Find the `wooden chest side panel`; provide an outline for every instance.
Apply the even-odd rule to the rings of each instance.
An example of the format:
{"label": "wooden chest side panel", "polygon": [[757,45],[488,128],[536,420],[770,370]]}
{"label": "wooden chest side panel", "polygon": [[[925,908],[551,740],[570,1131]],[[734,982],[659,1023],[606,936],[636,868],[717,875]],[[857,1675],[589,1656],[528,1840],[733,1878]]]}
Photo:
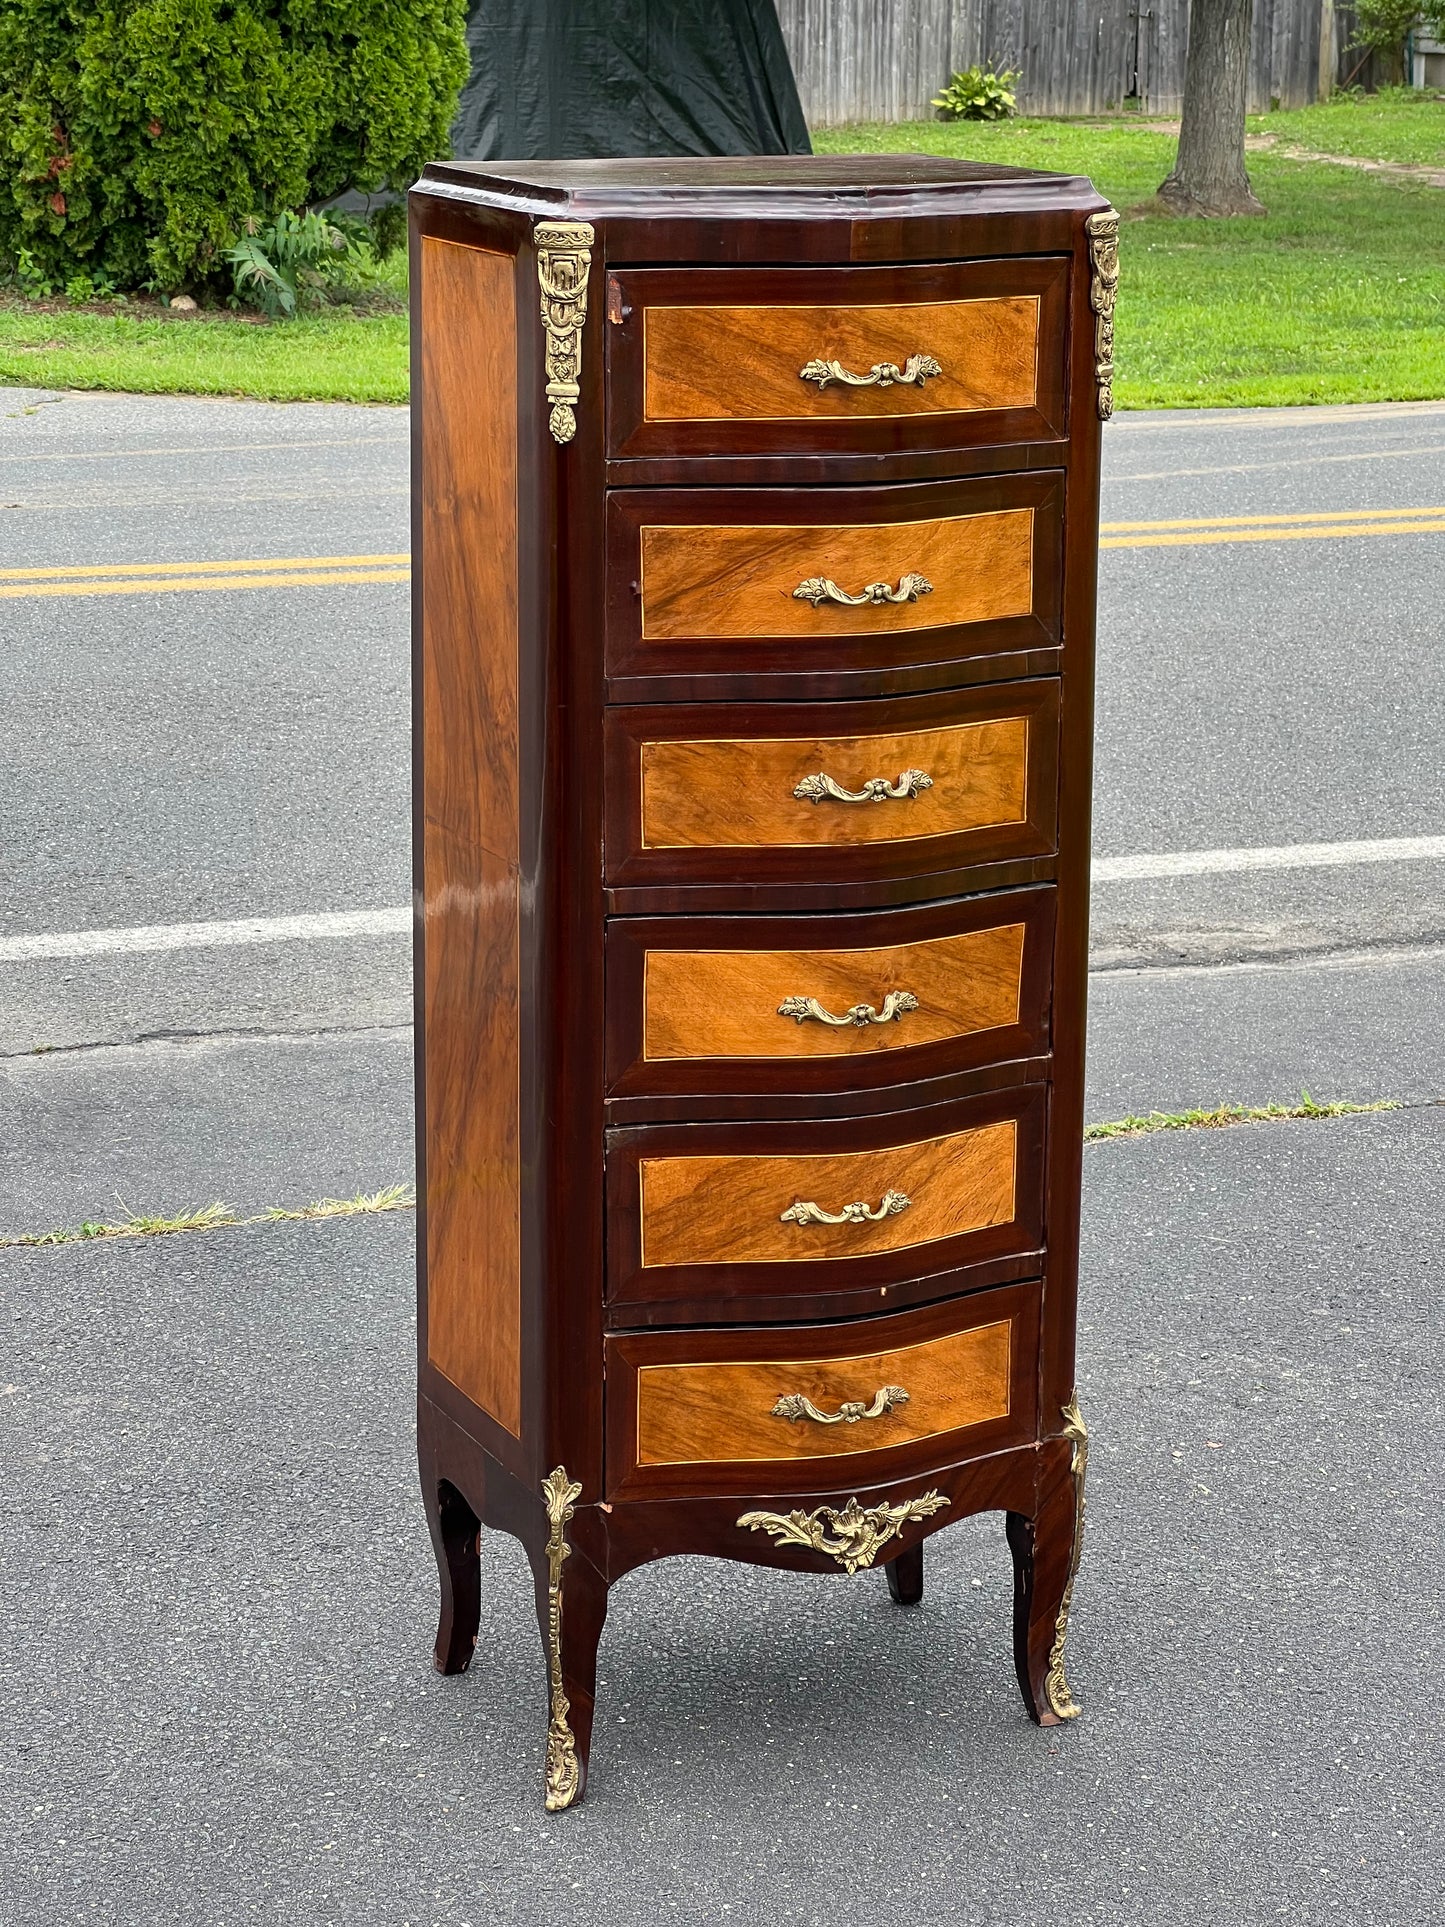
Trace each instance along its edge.
{"label": "wooden chest side panel", "polygon": [[425,1015],[427,1352],[433,1366],[516,1437],[521,1431],[520,1138],[518,712],[516,333],[513,261],[509,257],[425,236],[422,248],[422,865]]}

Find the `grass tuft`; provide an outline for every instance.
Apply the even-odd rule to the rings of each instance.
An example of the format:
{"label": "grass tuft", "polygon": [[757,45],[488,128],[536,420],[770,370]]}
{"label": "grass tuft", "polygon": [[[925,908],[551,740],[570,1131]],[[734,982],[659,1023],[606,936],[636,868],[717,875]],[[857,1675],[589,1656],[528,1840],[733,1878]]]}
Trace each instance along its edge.
{"label": "grass tuft", "polygon": [[85,1221],[80,1226],[0,1238],[0,1249],[62,1245],[111,1239],[165,1236],[186,1232],[288,1221],[311,1221],[415,1209],[416,1198],[412,1186],[399,1183],[376,1192],[345,1199],[327,1198],[293,1210],[275,1206],[251,1217],[239,1217],[228,1205],[219,1202],[167,1216],[130,1213],[118,1221]]}
{"label": "grass tuft", "polygon": [[1158,1112],[1085,1126],[1084,1142],[1140,1136],[1164,1131],[1224,1128],[1235,1124],[1326,1118],[1391,1111],[1400,1108],[1396,1100],[1381,1100],[1363,1103],[1341,1101],[1318,1103],[1306,1089],[1297,1105],[1270,1103],[1258,1107],[1224,1103],[1212,1109],[1191,1109],[1174,1113]]}

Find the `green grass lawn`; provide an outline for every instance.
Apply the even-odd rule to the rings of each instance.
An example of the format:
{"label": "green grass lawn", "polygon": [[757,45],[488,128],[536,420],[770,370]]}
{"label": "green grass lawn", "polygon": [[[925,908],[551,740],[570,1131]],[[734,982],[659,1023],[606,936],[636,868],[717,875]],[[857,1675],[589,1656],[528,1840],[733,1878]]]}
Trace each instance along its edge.
{"label": "green grass lawn", "polygon": [[[820,130],[815,141],[821,152],[929,152],[1088,175],[1124,215],[1115,394],[1119,407],[1230,406],[1438,398],[1445,395],[1445,191],[1410,180],[1260,152],[1250,155],[1251,176],[1268,218],[1204,223],[1144,211],[1173,162],[1173,136],[1138,124],[1021,120],[995,124],[923,122]],[[332,309],[276,325],[224,314],[181,317],[142,302],[77,309],[0,293],[0,384],[398,403],[407,394],[407,322],[401,311]],[[1397,92],[1265,117],[1251,126],[1315,151],[1441,164],[1445,101]],[[399,257],[387,265],[392,298],[401,294],[405,273]]]}
{"label": "green grass lawn", "polygon": [[1315,106],[1251,117],[1246,125],[1250,135],[1267,135],[1283,144],[1293,144],[1315,152],[1445,168],[1445,97],[1411,89],[1386,89],[1373,96],[1343,96]]}
{"label": "green grass lawn", "polygon": [[339,307],[276,324],[217,315],[172,315],[151,302],[76,311],[56,302],[34,303],[0,295],[0,384],[47,388],[107,389],[141,393],[184,393],[282,400],[313,399],[404,403],[408,393],[408,324],[404,312],[360,313]]}
{"label": "green grass lawn", "polygon": [[921,123],[832,129],[819,134],[817,145],[829,152],[919,151],[1086,174],[1124,215],[1116,344],[1116,402],[1121,408],[1268,405],[1445,397],[1445,191],[1415,182],[1262,153],[1249,156],[1251,178],[1268,217],[1211,222],[1130,213],[1146,205],[1172,165],[1175,143],[1171,135],[1123,125],[1018,120],[994,125]]}

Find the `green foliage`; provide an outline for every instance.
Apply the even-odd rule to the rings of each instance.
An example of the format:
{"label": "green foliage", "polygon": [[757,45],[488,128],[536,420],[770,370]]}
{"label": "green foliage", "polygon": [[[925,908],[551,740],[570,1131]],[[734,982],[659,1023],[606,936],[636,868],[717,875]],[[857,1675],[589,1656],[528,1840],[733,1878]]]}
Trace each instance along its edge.
{"label": "green foliage", "polygon": [[1435,4],[1420,5],[1418,0],[1355,0],[1355,32],[1350,46],[1383,54],[1397,54],[1407,35],[1423,26],[1437,37],[1445,37],[1445,0],[1435,0]]}
{"label": "green foliage", "polygon": [[0,253],[22,286],[64,287],[76,276],[124,289],[223,286],[228,254],[250,217],[266,221],[353,188],[405,188],[426,160],[444,152],[456,97],[468,69],[463,30],[465,0],[0,0]]}
{"label": "green foliage", "polygon": [[314,211],[301,215],[282,209],[269,224],[252,215],[243,223],[241,237],[226,255],[232,268],[237,296],[249,300],[274,320],[293,316],[299,305],[344,281],[344,266],[353,246],[345,232]]}
{"label": "green foliage", "polygon": [[954,73],[948,87],[930,103],[948,120],[996,121],[1012,116],[1016,109],[1015,85],[1021,75],[1016,69],[998,72],[975,65],[964,71]]}

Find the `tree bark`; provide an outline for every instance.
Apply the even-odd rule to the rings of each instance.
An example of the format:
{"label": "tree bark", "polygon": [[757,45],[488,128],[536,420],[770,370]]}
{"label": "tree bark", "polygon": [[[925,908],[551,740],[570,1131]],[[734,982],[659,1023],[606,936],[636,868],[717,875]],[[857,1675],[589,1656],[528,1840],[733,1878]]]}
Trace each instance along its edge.
{"label": "tree bark", "polygon": [[1264,214],[1266,210],[1252,193],[1243,159],[1252,0],[1191,0],[1181,132],[1174,169],[1158,190],[1158,198],[1171,213],[1208,217]]}

